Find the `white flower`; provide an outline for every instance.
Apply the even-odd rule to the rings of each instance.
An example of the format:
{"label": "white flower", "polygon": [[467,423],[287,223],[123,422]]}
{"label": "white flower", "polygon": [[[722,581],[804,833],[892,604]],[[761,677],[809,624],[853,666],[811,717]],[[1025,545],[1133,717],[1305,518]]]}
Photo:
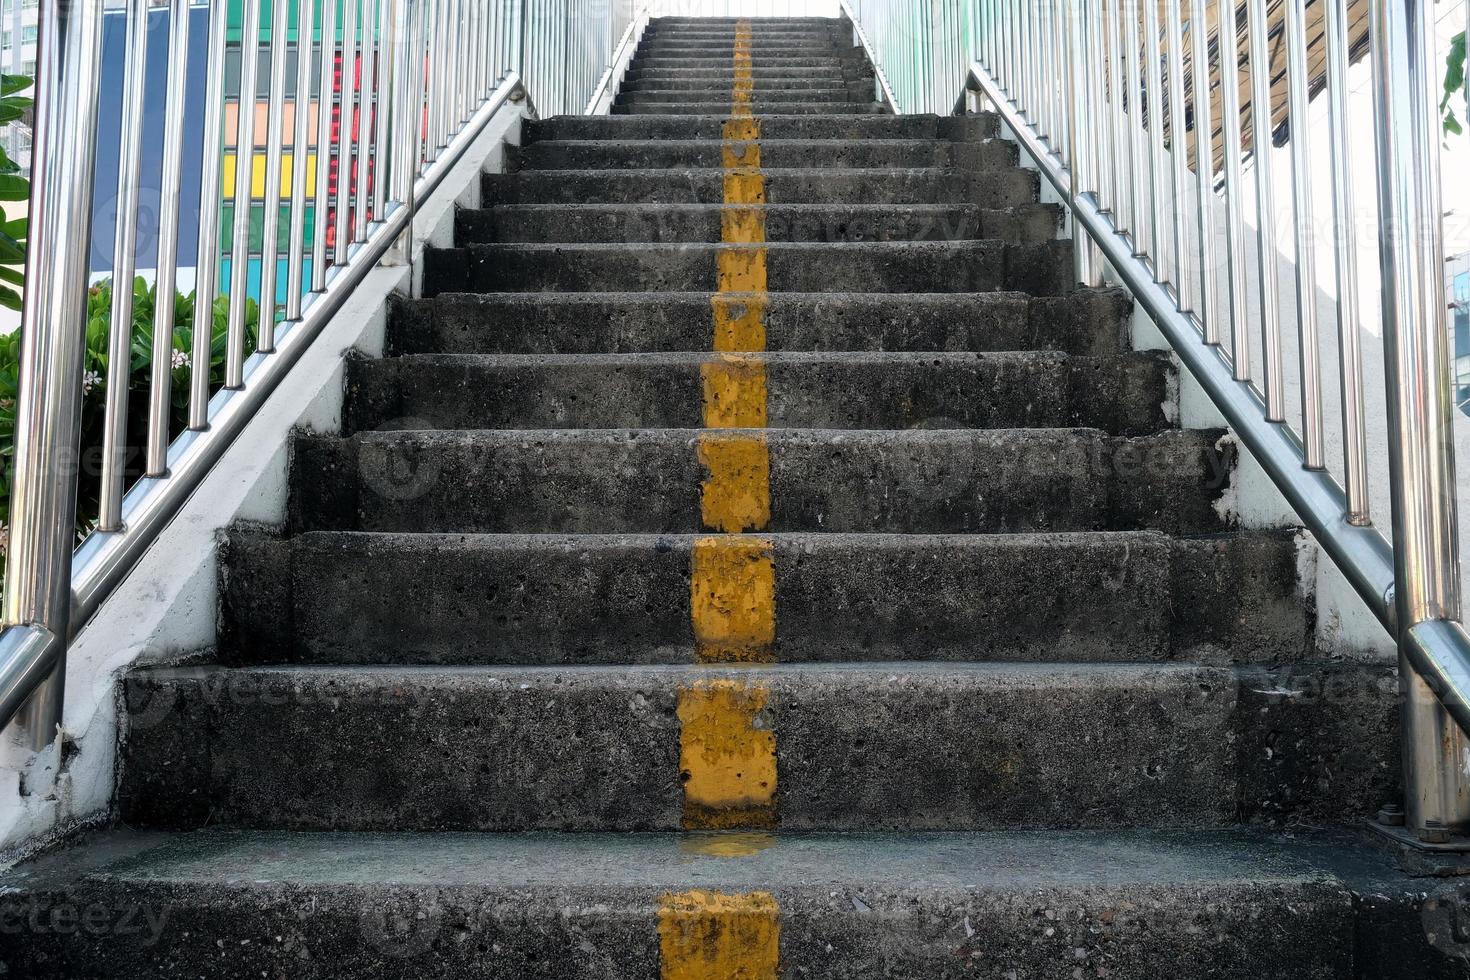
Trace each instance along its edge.
{"label": "white flower", "polygon": [[102,379],[99,373],[95,371],[88,371],[83,378],[83,389],[84,393],[90,393],[96,387],[101,385]]}
{"label": "white flower", "polygon": [[172,351],[171,362],[172,369],[177,369],[187,367],[190,363],[190,357],[188,353],[182,350],[176,349]]}

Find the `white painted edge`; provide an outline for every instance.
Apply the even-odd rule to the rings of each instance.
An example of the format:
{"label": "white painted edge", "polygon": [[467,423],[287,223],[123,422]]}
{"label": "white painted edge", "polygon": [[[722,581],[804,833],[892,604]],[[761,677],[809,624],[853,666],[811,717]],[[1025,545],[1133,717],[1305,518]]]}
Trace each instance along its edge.
{"label": "white painted edge", "polygon": [[[479,206],[482,172],[504,172],[505,143],[519,144],[523,110],[508,102],[491,120],[415,216],[413,259],[408,265],[380,265],[372,270],[161,535],[73,643],[68,656],[63,738],[44,754],[32,755],[13,743],[0,744],[0,864],[14,862],[60,834],[109,816],[116,782],[119,736],[118,679],[133,666],[179,661],[212,649],[217,639],[217,532],[238,520],[281,524],[286,514],[290,442],[294,430],[341,431],[346,355],[353,350],[377,357],[384,352],[388,300],[394,294],[421,294],[423,249],[452,245],[456,209]],[[66,766],[58,766],[63,740],[66,744]]]}

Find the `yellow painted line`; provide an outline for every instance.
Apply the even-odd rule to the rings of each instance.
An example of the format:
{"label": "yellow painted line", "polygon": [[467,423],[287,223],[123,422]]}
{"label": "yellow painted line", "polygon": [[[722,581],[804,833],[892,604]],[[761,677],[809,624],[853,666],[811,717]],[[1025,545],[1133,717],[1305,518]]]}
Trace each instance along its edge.
{"label": "yellow painted line", "polygon": [[754,83],[751,51],[752,33],[749,21],[742,21],[737,24],[733,52],[732,117],[750,117]]}
{"label": "yellow painted line", "polygon": [[753,856],[776,846],[778,839],[776,834],[769,832],[690,832],[680,836],[679,848],[682,853],[698,856],[725,858],[736,858]]}
{"label": "yellow painted line", "polygon": [[771,662],[776,631],[774,554],[770,541],[759,538],[731,535],[703,537],[695,541],[691,579],[692,622],[700,661],[706,663],[750,663]]}
{"label": "yellow painted line", "polygon": [[[750,113],[749,23],[742,21],[733,55],[736,75],[730,118],[723,126],[724,207],[712,310],[715,357],[701,366],[704,427],[696,446],[704,477],[701,489],[702,526],[715,534],[695,541],[690,579],[691,619],[698,662],[707,664],[772,662],[776,635],[774,547],[769,540],[743,535],[770,527],[770,451],[762,430],[769,424],[766,368],[767,252],[765,244],[765,180],[761,167],[760,124]],[[681,773],[684,789],[684,828],[691,830],[771,829],[776,826],[776,736],[763,715],[770,691],[760,682],[721,678],[681,686],[677,712],[681,727]],[[778,963],[775,903],[767,896],[727,896],[698,892],[671,897],[659,914],[665,980],[774,980]]]}
{"label": "yellow painted line", "polygon": [[711,891],[697,890],[661,896],[658,918],[662,980],[777,980],[779,968],[779,903],[770,893],[725,894]]}
{"label": "yellow painted line", "polygon": [[[258,153],[251,156],[252,170],[251,193],[252,199],[263,199],[266,194],[266,175],[267,159],[265,154]],[[233,197],[236,177],[237,156],[228,152],[224,157],[222,186],[228,199]],[[289,200],[293,167],[293,157],[290,153],[282,155],[281,182],[281,194]],[[308,173],[306,194],[308,198],[314,197],[317,170],[315,153],[307,156]]]}
{"label": "yellow painted line", "polygon": [[767,293],[767,248],[760,246],[725,246],[717,251],[717,288],[720,293]]}
{"label": "yellow painted line", "polygon": [[747,352],[764,351],[766,347],[766,314],[769,298],[763,293],[753,294],[718,294],[711,298],[714,324],[713,349],[719,352]]}
{"label": "yellow painted line", "polygon": [[702,490],[702,519],[707,530],[732,534],[763,530],[769,525],[771,512],[769,450],[764,436],[744,432],[710,431],[701,434],[698,441],[698,457],[706,472]]}
{"label": "yellow painted line", "polygon": [[767,686],[730,679],[698,681],[681,690],[676,712],[681,725],[680,762],[685,794],[684,827],[691,830],[744,829],[775,826],[776,760],[776,736],[763,717],[770,696]]}
{"label": "yellow painted line", "polygon": [[701,366],[704,419],[707,428],[737,428],[754,429],[765,428],[768,423],[766,372],[764,361],[757,356],[738,354],[724,354]]}

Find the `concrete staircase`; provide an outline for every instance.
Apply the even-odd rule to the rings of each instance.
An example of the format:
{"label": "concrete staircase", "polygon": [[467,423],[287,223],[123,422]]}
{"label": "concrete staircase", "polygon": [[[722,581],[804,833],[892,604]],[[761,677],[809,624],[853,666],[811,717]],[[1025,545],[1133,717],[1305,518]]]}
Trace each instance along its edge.
{"label": "concrete staircase", "polygon": [[6,874],[0,960],[15,977],[947,978],[1461,977],[1467,951],[1449,883],[1411,879],[1349,827],[1396,795],[1393,674],[1384,667],[1318,659],[1292,533],[1237,529],[1227,514],[1236,459],[1225,434],[1176,428],[1169,361],[1127,349],[1127,296],[1071,287],[1070,245],[992,117],[889,116],[873,100],[873,70],[836,20],[661,20],[651,26],[610,117],[533,121],[506,174],[485,177],[485,209],[460,214],[456,247],[428,255],[424,295],[393,310],[390,357],[351,362],[344,432],[296,440],[288,527],[231,529],[222,542],[220,649],[208,663],[136,671],[127,681],[118,828]]}

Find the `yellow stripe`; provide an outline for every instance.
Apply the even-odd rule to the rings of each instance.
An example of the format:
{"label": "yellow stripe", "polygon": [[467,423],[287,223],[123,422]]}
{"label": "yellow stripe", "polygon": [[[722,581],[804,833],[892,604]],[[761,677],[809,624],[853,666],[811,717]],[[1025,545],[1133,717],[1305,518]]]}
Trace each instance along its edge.
{"label": "yellow stripe", "polygon": [[742,352],[763,351],[766,347],[766,327],[765,316],[769,300],[765,294],[719,294],[712,297],[712,308],[714,323],[713,350],[720,352]]}
{"label": "yellow stripe", "polygon": [[699,660],[704,663],[760,663],[773,661],[772,647],[776,635],[774,554],[770,540],[732,535],[700,538],[695,542],[691,580],[692,619]]}
{"label": "yellow stripe", "polygon": [[777,980],[779,967],[779,904],[770,893],[728,894],[698,890],[662,896],[658,915],[661,961],[661,980]]}
{"label": "yellow stripe", "polygon": [[753,87],[753,74],[751,52],[751,29],[748,21],[741,21],[737,26],[733,54],[733,65],[734,83],[732,89],[732,117],[751,117],[751,106]]}
{"label": "yellow stripe", "polygon": [[681,775],[685,789],[684,828],[702,830],[772,827],[775,823],[776,763],[776,737],[763,718],[770,692],[766,686],[728,679],[695,682],[681,691],[676,713],[681,725]]}
{"label": "yellow stripe", "polygon": [[[266,155],[258,153],[251,157],[252,170],[251,193],[253,199],[264,199],[266,192],[266,176],[267,160]],[[232,199],[235,187],[237,158],[233,152],[224,155],[223,177],[222,184],[225,190],[226,199]],[[290,197],[293,166],[293,156],[285,153],[282,158],[281,175],[281,195],[286,198]],[[307,197],[314,197],[317,171],[315,153],[307,155]]]}
{"label": "yellow stripe", "polygon": [[[774,549],[769,540],[736,536],[769,527],[771,516],[769,448],[761,431],[768,422],[764,319],[768,305],[765,236],[765,180],[761,169],[760,124],[750,113],[749,23],[743,21],[737,33],[731,118],[723,127],[724,202],[721,245],[717,251],[717,292],[712,301],[713,347],[722,355],[701,366],[704,427],[696,448],[705,476],[701,491],[703,526],[721,534],[696,540],[691,565],[691,620],[699,663],[770,663],[776,635]],[[769,691],[763,684],[726,679],[696,682],[680,689],[679,708],[685,829],[719,830],[775,827],[776,736],[762,717]],[[665,978],[676,980],[759,980],[776,975],[777,959],[774,904],[767,895],[754,917],[742,903],[751,898],[690,893],[670,900],[660,919]]]}
{"label": "yellow stripe", "polygon": [[758,357],[726,354],[701,366],[704,397],[704,421],[707,428],[766,428],[768,421],[766,376],[764,361]]}
{"label": "yellow stripe", "polygon": [[768,446],[763,435],[712,431],[701,434],[698,443],[698,456],[707,473],[702,488],[702,515],[704,525],[708,530],[733,534],[763,530],[769,525],[771,512],[769,480],[770,467]]}

